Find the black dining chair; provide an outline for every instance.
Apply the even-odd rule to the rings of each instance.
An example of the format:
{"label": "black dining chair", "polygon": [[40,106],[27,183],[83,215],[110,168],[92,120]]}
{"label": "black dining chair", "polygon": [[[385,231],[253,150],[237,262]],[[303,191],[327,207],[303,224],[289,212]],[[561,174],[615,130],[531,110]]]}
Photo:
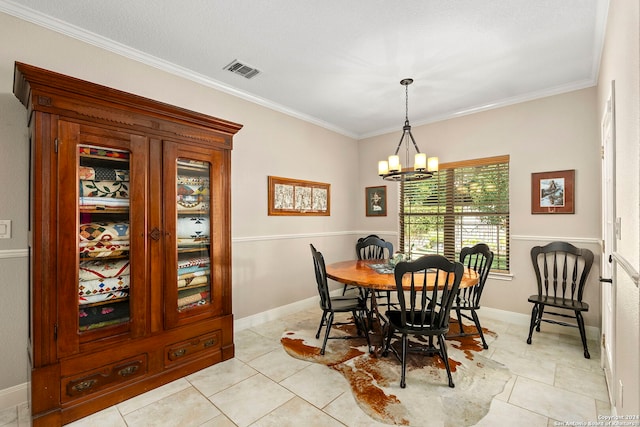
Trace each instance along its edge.
{"label": "black dining chair", "polygon": [[[382,260],[386,262],[393,256],[393,243],[384,240],[375,235],[371,235],[359,239],[356,244],[356,252],[358,260]],[[386,291],[382,297],[382,291],[375,291],[378,299],[384,298],[386,295],[386,304],[388,308],[390,308],[391,302],[391,291]]]}
{"label": "black dining chair", "polygon": [[[459,261],[467,268],[476,272],[478,279],[477,285],[459,289],[458,294],[453,304],[452,309],[456,314],[459,327],[459,333],[454,335],[449,334],[449,337],[460,337],[476,335],[480,335],[484,350],[488,348],[482,329],[477,312],[480,308],[480,299],[492,265],[494,255],[489,246],[483,243],[479,243],[471,247],[463,247],[459,256]],[[476,329],[478,333],[464,333],[462,318],[473,321]]]}
{"label": "black dining chair", "polygon": [[335,313],[351,313],[353,322],[357,329],[358,338],[364,334],[370,352],[371,348],[366,322],[366,305],[363,299],[356,297],[347,297],[343,296],[331,297],[328,285],[325,262],[322,253],[316,250],[312,243],[310,244],[313,260],[318,291],[320,298],[320,307],[323,311],[319,327],[316,334],[316,339],[319,338],[322,327],[326,325],[324,338],[320,354],[324,355],[326,346],[328,339],[346,338],[356,338],[356,336],[342,336],[330,337],[330,331],[333,326],[352,324],[351,322],[334,322],[334,317]]}
{"label": "black dining chair", "polygon": [[[536,246],[531,249],[531,257],[537,281],[537,294],[531,295],[528,300],[533,306],[527,343],[531,344],[534,327],[539,333],[541,322],[544,322],[578,328],[579,330],[584,350],[584,357],[589,359],[590,355],[588,349],[585,328],[582,313],[588,311],[589,307],[588,303],[583,302],[583,295],[586,282],[594,260],[594,254],[588,249],[578,248],[568,242],[553,242],[543,246]],[[544,316],[551,315],[559,317],[575,319],[575,323],[569,323]],[[548,307],[555,311],[547,311],[547,307]]]}
{"label": "black dining chair", "polygon": [[[362,258],[358,246],[361,242],[367,239],[373,238],[378,239],[384,242],[384,239],[382,239],[377,235],[371,234],[367,236],[359,238],[358,239],[356,243],[356,253],[358,257],[358,259],[371,259],[369,258]],[[343,295],[345,295],[347,291],[350,287],[349,286],[345,284],[343,288]],[[357,289],[361,296],[364,296],[361,289],[356,287],[351,287],[352,290],[353,289]],[[373,252],[366,251],[366,255],[373,254]],[[391,247],[391,255],[393,252],[392,253],[393,246],[391,246]]]}
{"label": "black dining chair", "polygon": [[[429,355],[437,354],[443,361],[447,371],[449,388],[454,386],[448,359],[445,337],[449,329],[449,320],[451,307],[456,296],[462,279],[464,268],[460,262],[452,262],[440,255],[424,255],[416,260],[397,263],[395,267],[395,279],[400,309],[387,311],[388,325],[383,355],[387,355],[390,349],[401,362],[402,366],[400,384],[401,388],[406,388],[406,364],[408,351],[416,351]],[[391,342],[396,333],[401,335],[402,346],[400,355]],[[428,346],[412,341],[410,346],[408,336],[428,337]],[[405,294],[403,282],[409,287]],[[437,347],[433,342],[437,337]],[[431,285],[427,286],[430,281]]]}

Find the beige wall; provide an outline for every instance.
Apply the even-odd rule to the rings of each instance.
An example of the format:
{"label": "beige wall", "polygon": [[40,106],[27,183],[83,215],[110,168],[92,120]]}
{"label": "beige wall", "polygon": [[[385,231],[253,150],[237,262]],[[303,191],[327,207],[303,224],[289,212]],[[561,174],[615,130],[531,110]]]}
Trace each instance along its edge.
{"label": "beige wall", "polygon": [[[578,246],[587,247],[598,256],[600,228],[599,188],[600,150],[595,88],[590,88],[413,128],[414,136],[421,150],[429,156],[436,155],[443,162],[447,162],[502,155],[510,155],[510,187],[511,277],[506,280],[489,279],[483,298],[483,306],[530,315],[531,308],[526,298],[535,292],[535,280],[529,254],[531,246],[547,243],[552,240],[567,240]],[[576,174],[575,215],[532,215],[530,209],[531,173],[575,168]],[[377,160],[386,158],[398,143],[401,126],[397,133],[368,138],[359,142],[361,186],[381,185],[377,172]],[[585,296],[591,307],[585,318],[587,325],[600,326],[598,271],[597,265],[590,277]],[[367,228],[393,231],[397,237],[397,210],[390,209],[387,218],[363,218]],[[390,207],[397,206],[398,200],[397,184],[387,183]]]}
{"label": "beige wall", "polygon": [[[611,81],[615,81],[616,161],[616,217],[621,218],[621,238],[616,241],[616,258],[625,260],[637,273],[640,269],[640,6],[637,0],[618,0],[610,2],[606,39],[603,54],[598,87],[598,113],[600,118],[604,113],[604,105],[610,94]],[[616,413],[621,414],[640,414],[640,325],[638,284],[633,281],[628,271],[615,262],[614,285],[616,300],[615,366],[612,384]]]}

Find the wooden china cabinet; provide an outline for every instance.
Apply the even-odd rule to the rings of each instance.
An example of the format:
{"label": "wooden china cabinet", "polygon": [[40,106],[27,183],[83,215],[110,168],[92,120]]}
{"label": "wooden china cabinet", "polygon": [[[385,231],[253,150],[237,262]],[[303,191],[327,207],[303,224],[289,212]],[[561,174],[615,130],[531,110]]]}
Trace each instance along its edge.
{"label": "wooden china cabinet", "polygon": [[15,63],[14,93],[28,109],[30,156],[30,322],[29,353],[31,373],[30,403],[34,426],[52,426],[65,424],[181,377],[234,356],[231,292],[230,198],[230,162],[233,136],[242,126],[21,63]]}

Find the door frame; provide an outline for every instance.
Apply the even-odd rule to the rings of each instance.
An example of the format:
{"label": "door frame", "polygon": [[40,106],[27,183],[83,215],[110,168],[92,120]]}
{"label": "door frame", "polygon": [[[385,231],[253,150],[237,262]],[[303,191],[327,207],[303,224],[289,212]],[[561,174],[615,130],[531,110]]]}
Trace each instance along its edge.
{"label": "door frame", "polygon": [[612,79],[609,96],[606,101],[601,124],[601,203],[602,242],[600,258],[601,306],[602,319],[601,332],[601,365],[604,371],[610,400],[612,405],[616,404],[615,360],[616,338],[616,311],[615,270],[612,263],[612,256],[616,249],[616,203],[615,132],[615,81]]}

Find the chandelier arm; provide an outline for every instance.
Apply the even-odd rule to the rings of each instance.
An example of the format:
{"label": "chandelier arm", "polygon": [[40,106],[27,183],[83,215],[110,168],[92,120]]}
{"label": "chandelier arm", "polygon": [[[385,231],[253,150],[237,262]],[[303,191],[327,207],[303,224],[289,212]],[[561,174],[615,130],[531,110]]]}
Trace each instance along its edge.
{"label": "chandelier arm", "polygon": [[408,133],[412,142],[417,153],[421,153],[419,147],[417,145],[410,129],[409,128]]}
{"label": "chandelier arm", "polygon": [[402,145],[402,143],[405,137],[405,133],[404,130],[401,136],[400,140],[396,149],[394,153],[394,155],[398,155],[398,153]]}

